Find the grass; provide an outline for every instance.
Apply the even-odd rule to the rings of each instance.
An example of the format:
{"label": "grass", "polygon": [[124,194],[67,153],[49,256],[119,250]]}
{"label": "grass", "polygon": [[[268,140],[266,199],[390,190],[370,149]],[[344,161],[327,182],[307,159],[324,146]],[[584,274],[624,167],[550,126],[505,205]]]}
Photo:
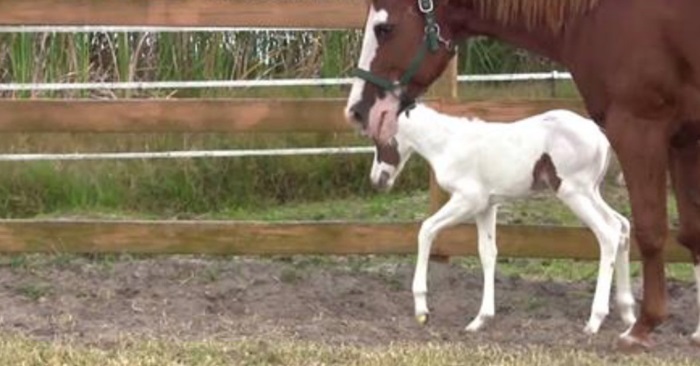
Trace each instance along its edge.
{"label": "grass", "polygon": [[50,286],[42,283],[37,283],[31,282],[18,286],[17,289],[18,293],[31,300],[37,301],[49,294],[51,290]]}
{"label": "grass", "polygon": [[[121,342],[95,345],[56,340],[48,342],[23,337],[0,336],[0,364],[19,365],[295,365],[461,365],[468,361],[470,365],[692,365],[697,361],[691,357],[645,355],[629,356],[573,350],[569,348],[527,347],[513,348],[491,344],[479,345],[443,342],[394,344],[379,346],[347,345],[333,345],[288,339],[243,339],[223,342],[215,339],[190,343],[172,339],[143,339],[125,335]],[[419,220],[427,216],[428,198],[425,190],[408,193],[377,194],[368,199],[352,198],[319,202],[295,203],[276,207],[234,211],[211,214],[209,218],[277,220],[303,219],[316,220],[338,219],[385,220]],[[309,267],[326,266],[356,272],[371,272],[384,279],[391,288],[401,286],[387,269],[400,262],[411,264],[415,257],[410,256],[301,256],[258,259],[287,263],[278,280],[291,285],[301,280]],[[534,280],[573,281],[595,281],[598,263],[587,261],[501,258],[496,269],[500,274]],[[108,270],[111,265],[120,261],[136,261],[154,256],[114,255],[95,256],[26,254],[0,257],[0,266],[11,267],[16,275],[24,272],[41,275],[41,271],[52,267],[71,268],[88,265],[103,267]],[[577,224],[573,219],[552,208],[554,201],[545,198],[505,205],[499,222],[515,221],[525,224],[536,224],[546,217],[553,222],[564,224]],[[30,283],[16,288],[29,300],[37,301],[52,289],[37,283]],[[212,261],[209,270],[199,274],[204,284],[217,281],[220,275],[218,264],[232,259],[225,257],[202,257]],[[668,278],[692,282],[692,267],[688,264],[668,264]],[[454,258],[459,265],[479,270],[478,258]],[[625,201],[614,189],[606,192],[615,205],[625,205]],[[536,309],[545,306],[541,300],[524,298],[527,308]],[[639,279],[639,263],[632,263],[632,275]],[[533,215],[528,212],[548,212],[544,214]]]}
{"label": "grass", "polygon": [[[218,212],[209,212],[179,218],[196,219],[284,221],[289,220],[306,220],[310,221],[337,220],[382,222],[401,221],[419,221],[428,217],[429,198],[426,190],[385,193],[372,193],[365,197],[353,197],[313,202],[290,202],[286,204],[243,208],[237,207],[226,208]],[[598,263],[590,261],[500,258],[498,268],[500,274],[540,280],[577,281],[595,280]],[[532,199],[509,202],[500,206],[498,220],[499,224],[545,225],[580,226],[581,222],[557,199],[544,195]],[[104,211],[91,209],[84,211],[61,211],[39,216],[44,218],[63,217],[99,218],[106,219],[141,218],[145,219],[170,218],[166,216],[110,210]],[[620,212],[629,217],[630,211],[625,189],[608,183],[603,193],[607,201]],[[683,281],[693,281],[693,267],[689,264],[667,264],[668,277]],[[412,256],[406,257],[379,257],[378,263],[355,259],[350,265],[359,270],[370,268],[384,261],[413,260]],[[336,258],[320,257],[305,257],[296,263],[301,266],[312,264],[338,266]],[[0,257],[0,263],[9,263],[14,267],[38,267],[28,264],[27,256],[18,256],[3,260]],[[480,269],[479,259],[470,257],[458,259],[465,267]],[[669,201],[669,212],[672,224],[677,221],[673,200]],[[632,262],[631,272],[634,277],[640,277],[639,262]],[[58,257],[49,261],[53,264],[66,262]],[[290,272],[288,278],[292,282],[296,276]],[[403,184],[400,179],[397,184]]]}
{"label": "grass", "polygon": [[652,355],[602,355],[591,352],[540,347],[501,347],[493,345],[475,347],[470,345],[454,343],[404,343],[385,346],[368,346],[330,345],[297,341],[285,341],[254,339],[245,339],[229,342],[214,341],[190,343],[175,341],[126,339],[108,348],[57,342],[50,343],[23,338],[5,336],[0,339],[0,364],[31,366],[96,365],[107,366],[179,366],[190,365],[205,366],[228,365],[358,365],[368,366],[415,365],[501,365],[505,366],[530,365],[574,366],[579,365],[635,365],[639,366],[696,365],[696,360],[689,357],[659,357]]}

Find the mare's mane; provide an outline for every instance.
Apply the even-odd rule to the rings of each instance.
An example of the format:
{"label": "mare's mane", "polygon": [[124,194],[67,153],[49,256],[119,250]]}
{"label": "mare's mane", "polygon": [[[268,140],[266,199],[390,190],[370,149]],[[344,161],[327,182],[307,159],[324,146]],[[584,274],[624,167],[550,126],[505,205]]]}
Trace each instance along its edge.
{"label": "mare's mane", "polygon": [[585,14],[596,7],[602,0],[470,0],[475,3],[483,16],[495,20],[504,24],[510,24],[514,22],[522,23],[528,28],[540,25],[547,26],[556,32],[561,31],[564,25],[571,19]]}

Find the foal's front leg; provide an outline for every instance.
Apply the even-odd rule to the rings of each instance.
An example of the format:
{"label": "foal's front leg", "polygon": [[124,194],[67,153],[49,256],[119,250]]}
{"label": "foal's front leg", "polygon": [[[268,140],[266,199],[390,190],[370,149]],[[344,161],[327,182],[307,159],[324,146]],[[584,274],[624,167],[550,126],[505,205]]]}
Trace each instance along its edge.
{"label": "foal's front leg", "polygon": [[478,233],[478,251],[483,271],[483,286],[482,303],[478,314],[464,330],[474,332],[480,330],[495,314],[495,290],[494,290],[496,258],[497,258],[496,233],[496,221],[497,207],[493,205],[476,215],[476,221]]}
{"label": "foal's front leg", "polygon": [[444,206],[433,215],[424,221],[420,229],[418,237],[418,250],[417,259],[412,288],[414,298],[415,314],[417,321],[421,324],[425,324],[428,320],[428,316],[429,312],[426,299],[427,289],[427,272],[430,252],[433,240],[441,230],[456,224],[464,220],[468,215],[470,211],[470,203],[465,196],[455,192]]}

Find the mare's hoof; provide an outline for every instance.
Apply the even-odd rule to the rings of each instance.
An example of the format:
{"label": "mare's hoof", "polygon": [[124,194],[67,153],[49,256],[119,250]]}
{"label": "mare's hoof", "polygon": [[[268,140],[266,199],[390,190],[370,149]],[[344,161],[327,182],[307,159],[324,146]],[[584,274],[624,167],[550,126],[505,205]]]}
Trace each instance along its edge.
{"label": "mare's hoof", "polygon": [[628,333],[627,333],[620,336],[617,343],[617,347],[620,351],[630,353],[636,353],[649,350],[654,347],[654,344],[648,335],[644,337],[636,337]]}
{"label": "mare's hoof", "polygon": [[416,315],[416,321],[421,325],[425,325],[428,323],[429,319],[429,314],[419,314],[421,315]]}

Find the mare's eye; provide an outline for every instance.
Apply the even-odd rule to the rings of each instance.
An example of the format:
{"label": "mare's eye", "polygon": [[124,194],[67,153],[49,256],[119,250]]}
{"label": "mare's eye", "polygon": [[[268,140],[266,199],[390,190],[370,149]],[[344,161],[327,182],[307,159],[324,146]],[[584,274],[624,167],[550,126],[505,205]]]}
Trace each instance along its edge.
{"label": "mare's eye", "polygon": [[384,23],[380,24],[378,24],[374,27],[374,31],[377,38],[381,39],[385,38],[390,35],[394,28],[394,26],[390,24]]}

